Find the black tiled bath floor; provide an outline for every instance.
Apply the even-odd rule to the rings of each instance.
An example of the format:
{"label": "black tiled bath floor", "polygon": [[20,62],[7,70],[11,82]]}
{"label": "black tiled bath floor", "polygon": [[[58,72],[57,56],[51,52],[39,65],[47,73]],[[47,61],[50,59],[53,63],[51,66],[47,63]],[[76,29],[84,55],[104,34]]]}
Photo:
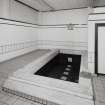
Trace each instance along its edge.
{"label": "black tiled bath floor", "polygon": [[[73,79],[71,75],[72,75],[72,67],[68,68],[67,66],[63,65],[58,65],[54,67],[51,72],[48,73],[48,77],[59,79],[68,81],[72,81],[72,79]],[[73,81],[76,82],[76,80]]]}

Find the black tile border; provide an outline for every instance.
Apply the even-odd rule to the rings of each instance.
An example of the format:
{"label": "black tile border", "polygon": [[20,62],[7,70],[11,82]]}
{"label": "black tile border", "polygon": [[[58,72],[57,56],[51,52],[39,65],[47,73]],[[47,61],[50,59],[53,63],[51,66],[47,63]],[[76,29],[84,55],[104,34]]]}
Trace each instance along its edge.
{"label": "black tile border", "polygon": [[39,24],[34,24],[29,22],[23,21],[12,19],[4,18],[0,17],[0,19],[10,21],[22,23],[33,25],[37,25]]}
{"label": "black tile border", "polygon": [[[26,25],[19,25],[15,23],[1,22],[0,23],[1,24],[13,25],[18,26],[30,27],[35,28],[41,28],[39,29],[46,28],[66,28],[68,27],[66,26],[70,24],[44,24],[45,25],[40,24],[36,24],[24,21],[18,20],[13,19],[5,18],[0,17],[1,20],[5,20],[13,22],[23,23],[24,24],[28,24]],[[87,25],[88,24],[72,24],[74,25],[78,25],[73,28],[88,28]],[[33,26],[26,26],[28,25],[35,25]]]}

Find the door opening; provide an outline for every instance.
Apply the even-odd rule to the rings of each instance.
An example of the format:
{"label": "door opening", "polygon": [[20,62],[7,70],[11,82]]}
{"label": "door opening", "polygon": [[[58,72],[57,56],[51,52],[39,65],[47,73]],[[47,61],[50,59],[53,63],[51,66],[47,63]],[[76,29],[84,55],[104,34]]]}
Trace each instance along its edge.
{"label": "door opening", "polygon": [[95,74],[105,74],[105,23],[98,23],[96,24],[95,25]]}

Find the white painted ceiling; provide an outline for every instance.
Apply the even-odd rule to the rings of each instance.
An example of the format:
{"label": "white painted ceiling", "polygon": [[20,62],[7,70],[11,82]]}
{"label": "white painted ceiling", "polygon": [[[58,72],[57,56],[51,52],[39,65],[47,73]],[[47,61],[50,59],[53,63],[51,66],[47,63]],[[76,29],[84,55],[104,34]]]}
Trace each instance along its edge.
{"label": "white painted ceiling", "polygon": [[39,11],[46,11],[57,10],[68,9],[79,8],[93,6],[95,3],[96,6],[100,6],[105,4],[105,1],[104,3],[105,0],[17,0],[18,1],[22,2],[26,4]]}
{"label": "white painted ceiling", "polygon": [[74,8],[87,7],[89,4],[89,0],[45,0],[45,1],[57,10],[62,9],[69,9]]}

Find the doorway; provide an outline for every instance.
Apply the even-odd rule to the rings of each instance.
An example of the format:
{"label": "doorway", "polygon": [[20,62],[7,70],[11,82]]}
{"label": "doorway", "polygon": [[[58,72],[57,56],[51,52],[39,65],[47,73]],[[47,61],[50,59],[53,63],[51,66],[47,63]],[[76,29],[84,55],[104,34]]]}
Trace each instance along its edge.
{"label": "doorway", "polygon": [[95,74],[105,74],[105,23],[98,23],[96,24],[95,25]]}

